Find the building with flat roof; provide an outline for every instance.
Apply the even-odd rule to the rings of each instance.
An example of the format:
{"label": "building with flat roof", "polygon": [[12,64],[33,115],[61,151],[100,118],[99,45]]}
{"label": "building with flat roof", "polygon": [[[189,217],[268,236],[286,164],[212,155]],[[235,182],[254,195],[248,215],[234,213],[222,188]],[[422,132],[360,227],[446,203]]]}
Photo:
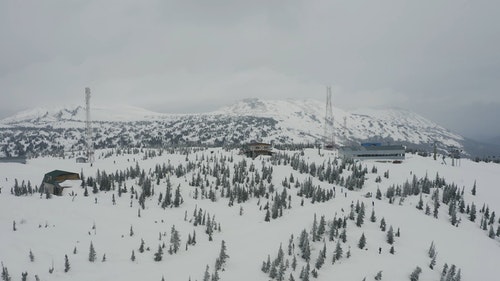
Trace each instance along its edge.
{"label": "building with flat roof", "polygon": [[339,148],[339,156],[346,158],[363,160],[367,159],[384,160],[405,160],[405,147],[402,145],[383,145],[378,143],[370,144],[365,143],[365,144],[358,146],[344,146]]}
{"label": "building with flat roof", "polygon": [[260,155],[265,155],[269,156],[273,154],[272,149],[272,145],[267,143],[256,142],[252,142],[252,143],[247,144],[245,149],[244,152],[248,157],[250,157],[254,158]]}

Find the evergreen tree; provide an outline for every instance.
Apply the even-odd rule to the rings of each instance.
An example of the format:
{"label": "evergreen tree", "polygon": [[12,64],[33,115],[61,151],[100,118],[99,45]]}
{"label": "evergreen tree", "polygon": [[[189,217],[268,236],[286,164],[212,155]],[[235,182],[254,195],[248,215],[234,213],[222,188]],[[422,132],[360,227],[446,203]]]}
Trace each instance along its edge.
{"label": "evergreen tree", "polygon": [[446,276],[448,271],[448,266],[446,262],[443,267],[443,269],[441,275],[440,281],[445,281]]}
{"label": "evergreen tree", "polygon": [[360,238],[358,243],[358,247],[361,249],[365,249],[364,248],[366,244],[366,238],[364,234],[364,232],[363,232],[361,237]]}
{"label": "evergreen tree", "polygon": [[472,203],[471,206],[469,216],[470,221],[474,222],[476,218],[476,207],[474,203]]}
{"label": "evergreen tree", "polygon": [[453,281],[461,281],[461,270],[460,268],[458,269]]}
{"label": "evergreen tree", "polygon": [[204,275],[203,281],[210,281],[210,278],[209,267],[207,264],[206,269]]}
{"label": "evergreen tree", "polygon": [[314,215],[313,224],[311,232],[312,236],[312,241],[315,242],[319,240],[318,234],[317,232],[318,228],[318,224],[316,216],[316,212]]}
{"label": "evergreen tree", "polygon": [[163,249],[162,249],[161,245],[159,245],[158,250],[154,255],[154,261],[156,261],[157,262],[162,260],[163,253]]}
{"label": "evergreen tree", "polygon": [[220,279],[217,269],[213,274],[211,280],[212,281],[219,281]]}
{"label": "evergreen tree", "polygon": [[374,209],[372,209],[371,215],[370,218],[371,223],[372,222],[376,222],[376,218]]}
{"label": "evergreen tree", "polygon": [[435,256],[436,254],[435,246],[433,241],[432,241],[428,251],[428,256],[431,258]]}
{"label": "evergreen tree", "polygon": [[434,209],[433,214],[434,218],[438,218],[439,209],[440,205],[439,200],[439,189],[436,189],[436,196],[434,196]]}
{"label": "evergreen tree", "polygon": [[225,242],[226,241],[222,240],[221,245],[219,256],[216,260],[215,269],[216,271],[222,269],[226,263],[226,261],[229,257],[229,256],[226,252],[226,247]]}
{"label": "evergreen tree", "polygon": [[391,246],[394,242],[394,234],[392,224],[389,228],[389,229],[387,233],[387,240],[386,238],[387,243],[391,244]]}
{"label": "evergreen tree", "polygon": [[430,215],[431,214],[429,205],[426,203],[425,211],[425,215]]}
{"label": "evergreen tree", "polygon": [[318,257],[315,264],[316,269],[320,269],[324,263],[325,257],[325,253],[324,255],[323,251],[322,249],[319,253]]}
{"label": "evergreen tree", "polygon": [[434,254],[431,259],[429,266],[429,268],[433,270],[436,263],[436,258],[437,254]]}
{"label": "evergreen tree", "polygon": [[492,225],[490,225],[489,232],[488,236],[490,237],[488,238],[494,239],[495,237],[495,232]]}
{"label": "evergreen tree", "polygon": [[359,228],[364,223],[365,209],[364,203],[362,201],[358,214],[356,221],[356,224]]}
{"label": "evergreen tree", "polygon": [[96,252],[94,248],[92,241],[90,244],[89,255],[88,259],[90,262],[94,262],[96,258]]}
{"label": "evergreen tree", "polygon": [[419,201],[416,207],[417,209],[422,210],[423,210],[423,204],[422,193],[420,193],[420,196]]}
{"label": "evergreen tree", "polygon": [[344,244],[347,240],[347,237],[346,230],[344,227],[340,235],[341,242],[342,241]]}
{"label": "evergreen tree", "polygon": [[135,261],[135,259],[136,259],[134,250],[132,250],[131,261]]}
{"label": "evergreen tree", "polygon": [[474,181],[473,187],[471,192],[473,196],[474,195],[475,197],[476,193],[476,181]]}
{"label": "evergreen tree", "polygon": [[310,250],[309,239],[306,237],[304,244],[302,248],[302,258],[307,261],[311,260],[310,259]]}
{"label": "evergreen tree", "polygon": [[2,261],[1,266],[2,266],[2,270],[1,277],[3,281],[11,281],[11,278],[8,272],[8,271],[7,267],[4,266]]}
{"label": "evergreen tree", "polygon": [[384,231],[385,233],[386,229],[386,225],[385,218],[382,218],[380,222],[380,227],[381,231]]}
{"label": "evergreen tree", "polygon": [[324,215],[322,215],[320,219],[320,220],[317,233],[318,233],[318,238],[321,239],[321,238],[324,234],[326,229],[326,223]]}
{"label": "evergreen tree", "polygon": [[134,235],[133,226],[131,225],[130,227],[129,236],[133,236]]}
{"label": "evergreen tree", "polygon": [[417,266],[413,272],[411,273],[410,278],[411,281],[417,281],[419,280],[419,276],[422,271],[422,269],[421,268]]}
{"label": "evergreen tree", "polygon": [[294,255],[292,259],[292,261],[291,266],[293,271],[295,271],[297,265],[297,261],[295,255]]}
{"label": "evergreen tree", "polygon": [[31,250],[30,248],[29,257],[30,261],[33,262],[35,261],[35,259],[34,255]]}
{"label": "evergreen tree", "polygon": [[65,261],[64,268],[64,272],[68,272],[70,269],[70,265],[69,260],[67,255],[65,255]]}
{"label": "evergreen tree", "polygon": [[340,241],[337,241],[336,247],[334,253],[334,260],[338,260],[342,258],[343,254],[343,250],[340,244]]}
{"label": "evergreen tree", "polygon": [[139,252],[142,253],[144,252],[144,244],[145,244],[143,239],[141,237],[141,243],[139,248]]}
{"label": "evergreen tree", "polygon": [[310,267],[309,263],[308,262],[304,270],[304,274],[302,280],[305,281],[309,281]]}
{"label": "evergreen tree", "polygon": [[178,232],[175,228],[175,225],[173,225],[171,229],[170,246],[172,250],[173,253],[177,253],[178,249],[179,250],[181,242],[180,240],[180,236]]}
{"label": "evergreen tree", "polygon": [[278,272],[276,277],[277,281],[283,281],[285,277],[285,274],[286,268],[283,262],[284,261],[281,261],[278,266]]}
{"label": "evergreen tree", "polygon": [[389,251],[392,255],[393,254],[395,253],[394,247],[392,244],[391,247]]}

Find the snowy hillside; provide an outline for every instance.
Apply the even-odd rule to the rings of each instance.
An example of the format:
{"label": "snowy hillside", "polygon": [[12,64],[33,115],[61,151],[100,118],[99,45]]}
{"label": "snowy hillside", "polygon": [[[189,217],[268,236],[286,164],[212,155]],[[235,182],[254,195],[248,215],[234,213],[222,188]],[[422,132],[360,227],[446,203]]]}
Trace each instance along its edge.
{"label": "snowy hillside", "polygon": [[[292,144],[303,143],[314,144],[323,139],[325,108],[324,103],[316,100],[272,100],[246,99],[235,104],[210,113],[202,114],[161,114],[134,107],[124,106],[92,108],[92,114],[95,142],[97,148],[147,146],[156,146],[193,144],[200,145],[233,145],[258,140],[280,144]],[[368,140],[392,143],[396,142],[412,147],[430,150],[435,141],[440,150],[445,150],[451,145],[463,149],[464,138],[412,112],[396,109],[380,110],[368,109],[349,112],[334,107],[335,140],[339,144],[350,144]],[[37,109],[21,113],[0,122],[0,138],[7,140],[0,150],[6,155],[13,155],[55,153],[62,150],[82,150],[85,114],[83,107],[67,107],[62,109]]]}
{"label": "snowy hillside", "polygon": [[[446,263],[445,280],[498,280],[498,262],[500,255],[499,189],[500,165],[462,160],[459,166],[453,167],[432,159],[410,154],[402,164],[383,163],[369,161],[356,163],[340,161],[331,151],[319,156],[316,149],[297,151],[278,151],[273,158],[243,158],[236,150],[181,148],[173,150],[140,149],[122,150],[99,150],[93,166],[77,163],[68,155],[64,158],[42,157],[28,160],[27,165],[0,163],[0,235],[4,242],[0,244],[0,261],[12,280],[19,280],[25,271],[29,280],[71,280],[172,280],[249,280],[372,280],[380,273],[380,280],[409,280],[412,273],[419,276],[416,280],[439,280]],[[62,169],[83,174],[87,188],[82,188],[79,181],[62,196],[49,199],[35,191],[45,173],[55,169]],[[91,244],[96,253],[93,262],[90,248]],[[366,245],[360,245],[362,235]],[[386,226],[382,230],[382,218]]]}

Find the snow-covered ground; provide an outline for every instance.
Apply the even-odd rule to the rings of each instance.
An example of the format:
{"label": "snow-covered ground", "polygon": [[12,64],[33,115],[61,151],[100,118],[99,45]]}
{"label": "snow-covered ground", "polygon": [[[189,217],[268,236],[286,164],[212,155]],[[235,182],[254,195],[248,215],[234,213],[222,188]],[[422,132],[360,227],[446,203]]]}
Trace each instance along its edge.
{"label": "snow-covered ground", "polygon": [[[311,199],[304,199],[303,207],[294,184],[287,191],[291,201],[291,208],[283,210],[283,215],[266,223],[263,207],[267,202],[272,205],[274,193],[269,193],[269,198],[251,198],[247,201],[229,206],[229,198],[221,198],[220,189],[216,191],[217,202],[206,199],[194,199],[195,188],[189,184],[200,170],[212,168],[225,156],[231,179],[235,173],[234,166],[245,159],[247,168],[253,164],[262,177],[262,165],[273,168],[272,183],[279,194],[283,190],[282,181],[291,175],[299,182],[305,181],[311,175],[294,170],[290,165],[272,165],[268,158],[251,159],[238,155],[236,150],[228,151],[215,148],[184,154],[163,152],[162,156],[143,157],[147,152],[102,157],[110,150],[98,151],[94,165],[76,163],[75,159],[49,158],[30,159],[27,164],[0,163],[0,260],[14,280],[21,279],[21,272],[28,272],[28,280],[35,280],[35,274],[42,280],[162,280],[202,280],[207,264],[211,275],[224,239],[230,257],[220,274],[221,280],[270,280],[269,275],[261,271],[262,264],[270,254],[271,261],[276,258],[281,243],[285,254],[284,258],[290,265],[294,255],[299,263],[294,271],[290,266],[286,269],[285,280],[289,280],[291,274],[298,281],[302,267],[306,265],[298,246],[301,230],[306,229],[310,234],[315,213],[318,220],[323,215],[327,222],[349,215],[351,204],[362,203],[367,207],[363,225],[359,227],[351,220],[347,220],[347,241],[342,243],[343,257],[332,265],[332,259],[338,237],[330,242],[327,236],[311,244],[310,269],[314,268],[319,253],[325,242],[327,250],[325,263],[318,272],[317,280],[370,280],[381,270],[383,280],[409,280],[410,273],[418,266],[423,270],[419,280],[439,280],[445,263],[461,269],[462,280],[498,280],[498,262],[500,258],[500,237],[488,238],[488,231],[480,230],[479,223],[483,214],[479,212],[484,203],[497,214],[500,210],[500,165],[488,163],[477,163],[463,159],[458,167],[411,154],[400,164],[365,161],[360,164],[368,170],[364,187],[359,190],[348,190],[342,186],[329,184],[313,176],[313,184],[330,191],[335,190],[335,198],[324,202],[311,203]],[[145,209],[141,209],[135,196],[131,199],[130,187],[139,191],[138,178],[125,181],[128,192],[118,196],[117,185],[112,191],[93,193],[89,186],[89,196],[85,197],[82,187],[74,187],[66,191],[64,196],[47,199],[39,194],[15,197],[10,191],[16,179],[20,185],[29,181],[33,187],[40,184],[45,173],[57,169],[80,173],[95,178],[98,170],[110,174],[139,166],[149,176],[157,165],[186,166],[188,162],[200,164],[193,171],[179,178],[173,173],[168,175],[174,191],[178,185],[184,201],[179,207],[162,209],[159,205],[159,193],[165,194],[166,178],[153,179],[154,195],[145,199]],[[460,190],[464,188],[463,197],[467,205],[474,202],[478,209],[476,222],[469,221],[466,214],[457,213],[461,221],[458,226],[451,225],[447,205],[441,203],[437,219],[415,208],[420,196],[410,196],[401,201],[398,197],[393,204],[383,195],[382,200],[374,199],[378,187],[384,195],[389,186],[411,181],[413,177],[435,179],[437,173],[449,183],[455,183]],[[215,219],[221,230],[213,233],[213,241],[209,241],[204,225],[193,226],[193,212],[201,209]],[[334,159],[334,153],[328,151],[319,156],[317,149],[304,150],[300,159],[318,166]],[[396,231],[399,227],[401,236],[395,237],[394,254],[389,253],[390,246],[386,241],[386,233],[379,229],[381,217]],[[180,252],[171,255],[167,253],[170,244],[171,230],[173,225],[182,238]],[[428,250],[432,241],[436,245],[437,257],[434,271],[429,268]],[[162,261],[153,261],[154,254],[162,243],[166,244]],[[88,262],[90,243],[96,248],[97,261]],[[195,230],[197,244],[186,247],[187,239]],[[294,237],[294,253],[289,257],[287,249],[292,233]],[[363,250],[357,247],[362,232],[368,242]],[[432,193],[423,195],[423,201],[433,207]],[[63,272],[66,254],[71,267],[68,273]],[[141,239],[150,250],[139,254]],[[375,210],[376,222],[370,222],[371,209]],[[215,178],[207,175],[206,181],[213,186]],[[476,180],[477,194],[472,196],[471,190]],[[299,151],[284,151],[283,153],[300,155]],[[492,226],[497,231],[498,215]],[[32,263],[29,257],[30,249],[35,257]],[[373,165],[378,169],[378,173],[371,173]],[[389,170],[389,179],[382,175]],[[132,250],[137,258],[131,261]],[[349,247],[351,257],[345,257]],[[380,175],[381,182],[374,181]],[[365,196],[369,191],[373,197]],[[114,195],[116,204],[111,203]],[[250,178],[256,172],[249,172]],[[49,273],[53,263],[54,271]],[[105,253],[106,261],[101,261]]]}

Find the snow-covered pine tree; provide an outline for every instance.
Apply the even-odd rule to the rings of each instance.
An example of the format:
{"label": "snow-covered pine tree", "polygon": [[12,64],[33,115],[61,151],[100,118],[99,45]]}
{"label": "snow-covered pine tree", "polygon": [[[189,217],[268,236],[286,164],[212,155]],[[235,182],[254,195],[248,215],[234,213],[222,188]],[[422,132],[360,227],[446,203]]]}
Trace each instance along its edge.
{"label": "snow-covered pine tree", "polygon": [[342,258],[343,254],[343,250],[340,244],[340,242],[341,241],[337,240],[336,248],[335,248],[333,256],[334,258],[334,260],[338,260]]}
{"label": "snow-covered pine tree", "polygon": [[413,281],[417,281],[419,280],[419,276],[422,271],[422,269],[418,266],[417,266],[414,271],[410,274],[410,280]]}
{"label": "snow-covered pine tree", "polygon": [[381,231],[384,231],[385,233],[386,229],[386,225],[385,218],[383,217],[380,222],[380,227]]}
{"label": "snow-covered pine tree", "polygon": [[90,246],[88,259],[90,262],[94,262],[96,258],[96,252],[93,245],[92,241],[91,240]]}
{"label": "snow-covered pine tree", "polygon": [[144,246],[145,244],[143,239],[141,237],[141,244],[140,242],[139,252],[142,253],[144,252]]}
{"label": "snow-covered pine tree", "polygon": [[326,229],[326,223],[324,215],[323,215],[320,217],[320,221],[318,227],[317,233],[319,240],[318,238],[318,242],[324,234]]}
{"label": "snow-covered pine tree", "polygon": [[417,209],[422,210],[423,210],[423,204],[422,193],[420,193],[420,196],[419,201],[416,207]]}
{"label": "snow-covered pine tree", "polygon": [[433,241],[432,241],[428,251],[428,255],[430,258],[434,257],[436,253],[435,249],[435,245]]}
{"label": "snow-covered pine tree", "polygon": [[179,250],[181,242],[179,233],[178,232],[175,228],[175,225],[173,225],[171,229],[170,245],[172,249],[173,253],[177,253],[178,249]]}
{"label": "snow-covered pine tree", "polygon": [[360,238],[358,243],[358,247],[361,249],[365,249],[364,248],[366,244],[366,238],[364,234],[364,232],[363,232]]}
{"label": "snow-covered pine tree", "polygon": [[3,281],[11,281],[11,278],[8,272],[7,266],[6,268],[3,263],[2,261],[1,266],[2,266],[2,270],[1,277]]}
{"label": "snow-covered pine tree", "polygon": [[64,272],[68,272],[70,269],[70,265],[69,260],[67,255],[65,255],[64,271]]}
{"label": "snow-covered pine tree", "polygon": [[394,242],[394,233],[392,225],[389,228],[389,229],[386,236],[387,240],[386,238],[387,243],[391,244],[391,246]]}
{"label": "snow-covered pine tree", "polygon": [[376,218],[374,209],[372,208],[371,216],[370,217],[370,221],[372,222],[376,222]]}
{"label": "snow-covered pine tree", "polygon": [[476,207],[474,203],[472,203],[471,206],[469,216],[470,221],[474,222],[476,218]]}
{"label": "snow-covered pine tree", "polygon": [[157,251],[154,255],[154,261],[158,262],[162,260],[163,252],[162,246],[160,244]]}
{"label": "snow-covered pine tree", "polygon": [[229,257],[229,256],[226,252],[226,247],[225,242],[226,241],[222,240],[221,245],[219,256],[216,260],[215,268],[216,272],[218,270],[223,270],[223,268],[226,263],[226,261]]}
{"label": "snow-covered pine tree", "polygon": [[210,281],[210,278],[209,267],[207,264],[203,279],[203,281]]}
{"label": "snow-covered pine tree", "polygon": [[29,258],[31,262],[34,262],[35,261],[35,257],[31,249],[30,248],[29,254]]}

